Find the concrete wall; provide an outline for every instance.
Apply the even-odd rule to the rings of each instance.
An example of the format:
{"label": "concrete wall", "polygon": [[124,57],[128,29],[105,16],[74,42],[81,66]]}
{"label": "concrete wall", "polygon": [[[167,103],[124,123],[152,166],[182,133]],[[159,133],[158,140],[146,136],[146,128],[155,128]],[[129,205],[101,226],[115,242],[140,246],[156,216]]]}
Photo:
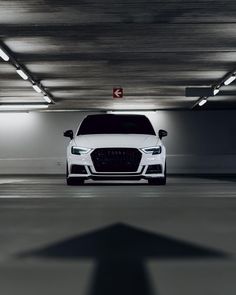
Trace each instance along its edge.
{"label": "concrete wall", "polygon": [[[160,128],[166,129],[169,133],[168,137],[163,140],[167,146],[168,158],[168,173],[236,173],[236,111],[159,111],[155,112],[146,113],[151,120],[156,130]],[[88,114],[80,112],[50,113],[33,113],[0,113],[0,174],[37,173],[64,173],[65,169],[65,153],[68,140],[63,137],[63,131],[69,129],[75,129],[84,116]]]}

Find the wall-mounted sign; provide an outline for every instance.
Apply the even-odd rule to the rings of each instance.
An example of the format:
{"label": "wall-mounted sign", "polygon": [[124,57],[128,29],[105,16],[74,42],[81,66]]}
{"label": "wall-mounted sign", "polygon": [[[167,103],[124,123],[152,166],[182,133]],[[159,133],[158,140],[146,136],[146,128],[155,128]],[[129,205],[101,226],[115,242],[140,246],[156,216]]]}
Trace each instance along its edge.
{"label": "wall-mounted sign", "polygon": [[113,88],[113,98],[123,98],[123,88]]}

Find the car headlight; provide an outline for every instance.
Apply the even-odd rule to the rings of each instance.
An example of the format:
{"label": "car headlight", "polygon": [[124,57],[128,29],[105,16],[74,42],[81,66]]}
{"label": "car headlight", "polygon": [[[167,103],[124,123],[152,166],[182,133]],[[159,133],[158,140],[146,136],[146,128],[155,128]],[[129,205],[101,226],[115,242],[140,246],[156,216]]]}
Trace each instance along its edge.
{"label": "car headlight", "polygon": [[161,146],[154,146],[156,147],[152,147],[142,148],[141,150],[146,153],[149,154],[156,155],[161,153],[162,151],[162,150]]}
{"label": "car headlight", "polygon": [[76,155],[80,155],[89,153],[92,149],[90,148],[78,147],[72,146],[71,149],[71,153]]}

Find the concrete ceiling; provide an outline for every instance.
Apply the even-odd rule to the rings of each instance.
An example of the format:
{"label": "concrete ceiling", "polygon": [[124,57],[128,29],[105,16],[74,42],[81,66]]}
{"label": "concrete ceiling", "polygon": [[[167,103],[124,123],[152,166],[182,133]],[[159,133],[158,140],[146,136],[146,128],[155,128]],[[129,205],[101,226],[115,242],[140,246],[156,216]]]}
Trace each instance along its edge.
{"label": "concrete ceiling", "polygon": [[[216,84],[229,72],[236,69],[236,0],[230,0],[155,0],[49,0],[0,0],[0,38],[20,64],[24,65],[35,80],[39,81],[52,96],[55,102],[51,109],[190,109],[199,97],[185,98],[185,86],[210,86]],[[32,89],[29,82],[21,80],[12,65],[0,60],[0,103],[17,102],[44,102],[43,98]],[[217,96],[210,98],[204,109],[229,109],[236,108],[236,82],[221,89]],[[112,99],[112,87],[123,86],[125,97],[121,99]]]}

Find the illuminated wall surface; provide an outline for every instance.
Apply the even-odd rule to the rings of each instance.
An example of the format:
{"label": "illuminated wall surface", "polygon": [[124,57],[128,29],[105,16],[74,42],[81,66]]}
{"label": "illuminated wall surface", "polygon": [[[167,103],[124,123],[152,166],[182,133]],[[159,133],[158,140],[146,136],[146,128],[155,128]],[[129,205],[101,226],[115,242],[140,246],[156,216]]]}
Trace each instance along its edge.
{"label": "illuminated wall surface", "polygon": [[[168,137],[163,139],[167,147],[168,159],[168,173],[236,173],[236,111],[202,111],[198,112],[190,111],[159,111],[145,113],[151,120],[156,130],[160,128],[168,130]],[[40,113],[33,112],[29,113],[0,113],[0,173],[4,174],[19,173],[36,173],[40,174],[49,173],[64,173],[65,169],[65,156],[68,139],[63,137],[64,130],[71,129],[75,130],[77,126],[88,113],[76,112],[54,113]]]}

